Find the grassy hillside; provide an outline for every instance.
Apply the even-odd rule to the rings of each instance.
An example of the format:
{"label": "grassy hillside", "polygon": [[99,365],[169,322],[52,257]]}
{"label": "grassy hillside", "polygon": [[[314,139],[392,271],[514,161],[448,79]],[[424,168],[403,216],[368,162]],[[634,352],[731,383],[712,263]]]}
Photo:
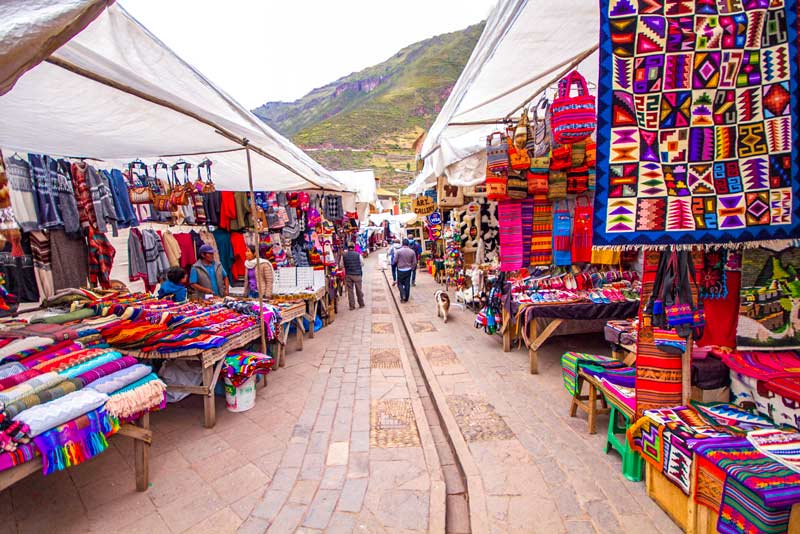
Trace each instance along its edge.
{"label": "grassy hillside", "polygon": [[406,47],[384,62],[344,77],[311,92],[295,102],[269,102],[253,110],[256,115],[310,153],[319,162],[331,169],[373,168],[385,188],[395,190],[406,185],[412,176],[395,170],[413,168],[414,153],[410,146],[416,138],[429,128],[449,94],[483,29],[483,22],[458,32],[440,35]]}

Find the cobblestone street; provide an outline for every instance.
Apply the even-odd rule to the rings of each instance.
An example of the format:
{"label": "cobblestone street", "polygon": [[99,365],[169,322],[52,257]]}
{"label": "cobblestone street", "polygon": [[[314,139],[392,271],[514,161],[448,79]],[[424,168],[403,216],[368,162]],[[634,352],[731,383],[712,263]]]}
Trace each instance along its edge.
{"label": "cobblestone street", "polygon": [[676,525],[645,495],[644,484],[624,480],[618,455],[602,453],[607,418],[601,417],[597,435],[588,435],[585,417],[568,418],[569,398],[562,385],[558,357],[564,350],[607,351],[601,339],[588,336],[557,338],[541,350],[540,375],[528,375],[526,351],[502,352],[499,336],[490,337],[472,327],[474,313],[452,308],[447,325],[435,316],[432,293],[439,288],[428,274],[420,272],[409,303],[396,305],[397,293],[377,267],[377,254],[367,259],[364,280],[366,308],[349,312],[342,305],[334,323],[307,341],[300,352],[290,336],[286,367],[269,375],[269,385],[259,391],[256,407],[241,414],[226,412],[223,399],[217,397],[218,421],[213,429],[202,428],[202,399],[193,396],[152,416],[151,486],[145,494],[134,491],[131,441],[114,438],[110,451],[85,464],[47,477],[29,477],[0,494],[0,507],[9,520],[0,525],[0,532],[37,532],[57,522],[61,532],[319,532],[531,532],[555,533],[678,532]]}

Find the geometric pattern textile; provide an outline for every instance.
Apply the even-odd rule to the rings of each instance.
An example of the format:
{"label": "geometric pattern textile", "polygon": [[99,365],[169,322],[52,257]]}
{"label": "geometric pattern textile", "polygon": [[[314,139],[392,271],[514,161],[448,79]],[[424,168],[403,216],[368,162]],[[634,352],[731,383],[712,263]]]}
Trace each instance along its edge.
{"label": "geometric pattern textile", "polygon": [[[598,88],[597,171],[593,245],[600,246],[697,244],[743,242],[796,238],[800,233],[800,168],[796,143],[800,137],[798,79],[797,0],[708,1],[676,0],[601,0],[600,75]],[[621,172],[633,186],[621,188],[613,186]]]}

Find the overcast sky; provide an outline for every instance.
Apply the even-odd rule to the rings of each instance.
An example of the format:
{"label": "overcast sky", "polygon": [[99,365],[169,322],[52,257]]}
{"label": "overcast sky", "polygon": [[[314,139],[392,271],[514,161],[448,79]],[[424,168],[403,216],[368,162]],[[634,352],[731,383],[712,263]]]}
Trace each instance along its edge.
{"label": "overcast sky", "polygon": [[271,100],[293,101],[313,89],[346,75],[383,61],[405,46],[432,36],[461,29],[487,18],[496,0],[327,0],[123,0],[118,0],[124,8],[181,56],[249,109]]}

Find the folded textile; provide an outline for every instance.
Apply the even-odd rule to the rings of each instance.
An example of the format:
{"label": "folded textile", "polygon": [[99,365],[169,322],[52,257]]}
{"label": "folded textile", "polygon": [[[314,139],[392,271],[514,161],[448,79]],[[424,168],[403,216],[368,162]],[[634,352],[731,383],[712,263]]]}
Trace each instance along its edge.
{"label": "folded textile", "polygon": [[145,377],[151,373],[151,367],[147,365],[138,363],[98,379],[87,386],[101,393],[111,394]]}
{"label": "folded textile", "polygon": [[49,372],[42,374],[16,386],[0,392],[0,404],[7,405],[28,395],[34,394],[54,386],[66,379],[66,378],[54,372]]}
{"label": "folded textile", "polygon": [[85,388],[88,385],[101,378],[119,371],[137,364],[137,360],[130,356],[124,356],[104,363],[76,376],[75,378],[83,383]]}
{"label": "folded textile", "polygon": [[156,409],[162,409],[166,402],[166,384],[153,373],[123,388],[112,394],[106,404],[106,408],[110,414],[124,420],[131,420],[137,418],[141,414]]}
{"label": "folded textile", "polygon": [[20,444],[13,451],[3,452],[0,456],[0,472],[17,466],[32,460],[38,453],[37,448],[31,443],[26,444]]}
{"label": "folded textile", "polygon": [[72,312],[44,317],[38,317],[31,320],[31,324],[43,323],[48,324],[58,324],[58,325],[95,316],[95,312],[89,308],[84,308]]}
{"label": "folded textile", "polygon": [[66,379],[46,389],[44,389],[34,394],[29,394],[14,401],[4,407],[3,413],[6,419],[13,419],[21,413],[32,408],[52,401],[65,396],[80,389],[82,385],[79,381]]}
{"label": "folded textile", "polygon": [[45,432],[34,438],[33,442],[42,456],[43,464],[43,474],[47,475],[79,464],[99,454],[107,449],[108,443],[106,438],[116,433],[119,429],[119,424],[102,406],[87,413]]}
{"label": "folded textile", "polygon": [[43,363],[68,354],[80,351],[87,347],[80,343],[74,340],[64,340],[34,352],[28,356],[20,360],[20,363],[29,368],[35,368]]}
{"label": "folded textile", "polygon": [[621,363],[616,361],[614,362],[602,362],[581,364],[581,367],[586,373],[614,384],[627,388],[635,388],[636,371],[635,367],[622,367],[617,364]]}
{"label": "folded textile", "polygon": [[747,439],[758,451],[767,456],[780,463],[786,467],[800,473],[800,435],[796,432],[789,432],[778,429],[763,429],[750,432],[747,435]]}
{"label": "folded textile", "polygon": [[113,349],[105,348],[90,348],[58,356],[48,361],[37,364],[34,368],[40,371],[45,372],[54,371],[59,372],[72,367],[106,353],[113,352]]}
{"label": "folded textile", "polygon": [[73,378],[105,364],[122,358],[122,354],[116,351],[111,351],[100,355],[64,370],[63,370],[58,373],[69,378]]}
{"label": "folded textile", "polygon": [[42,374],[41,371],[34,369],[27,369],[20,373],[6,377],[0,380],[0,391],[6,390]]}
{"label": "folded textile", "polygon": [[691,406],[716,426],[723,427],[735,435],[743,435],[750,431],[765,428],[772,428],[774,425],[770,420],[762,416],[743,409],[733,404],[725,403],[702,403],[695,401],[691,401]]}
{"label": "folded textile", "polygon": [[3,379],[12,375],[19,374],[27,369],[25,366],[18,362],[11,362],[1,365],[0,366],[0,379]]}
{"label": "folded textile", "polygon": [[781,384],[790,378],[776,378],[766,381],[742,374],[731,370],[730,374],[731,382],[731,395],[734,403],[748,409],[753,409],[774,421],[776,425],[787,425],[800,429],[800,403],[776,393],[773,384]]}
{"label": "folded textile", "polygon": [[569,394],[573,396],[578,394],[577,387],[577,376],[582,365],[592,363],[590,364],[602,365],[609,368],[618,367],[626,367],[623,363],[608,356],[593,354],[568,351],[563,354],[561,359],[562,373],[565,388]]}
{"label": "folded textile", "polygon": [[247,351],[237,351],[227,355],[224,361],[222,371],[225,377],[233,386],[238,387],[255,374],[268,374],[272,368],[273,360],[270,356],[262,353]]}
{"label": "folded textile", "polygon": [[14,355],[19,352],[36,348],[45,347],[54,343],[54,340],[49,338],[33,336],[16,340],[0,348],[0,362],[6,359],[15,360]]}
{"label": "folded textile", "polygon": [[45,404],[35,406],[17,415],[14,419],[26,423],[30,428],[28,434],[31,438],[35,437],[45,431],[62,424],[101,406],[108,400],[108,396],[91,389],[83,389],[69,394]]}

